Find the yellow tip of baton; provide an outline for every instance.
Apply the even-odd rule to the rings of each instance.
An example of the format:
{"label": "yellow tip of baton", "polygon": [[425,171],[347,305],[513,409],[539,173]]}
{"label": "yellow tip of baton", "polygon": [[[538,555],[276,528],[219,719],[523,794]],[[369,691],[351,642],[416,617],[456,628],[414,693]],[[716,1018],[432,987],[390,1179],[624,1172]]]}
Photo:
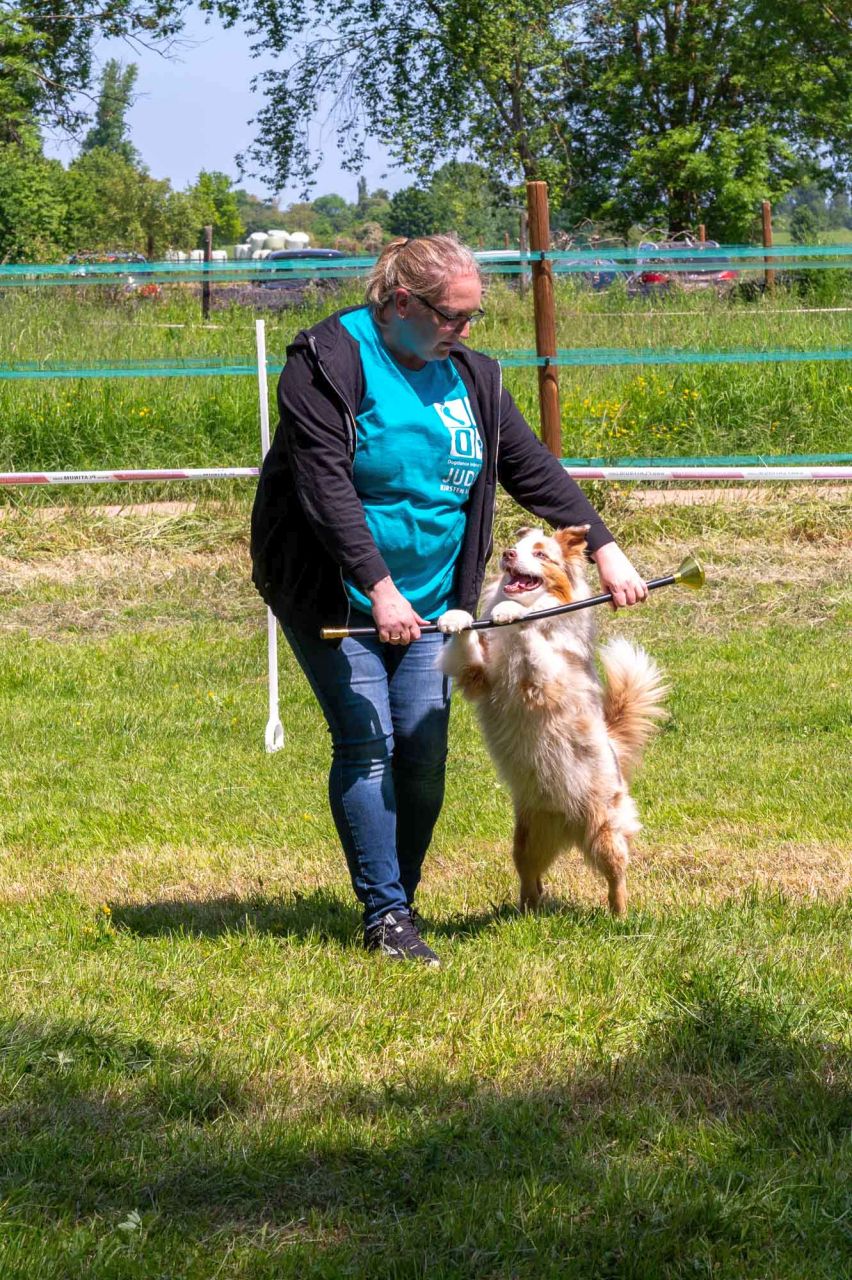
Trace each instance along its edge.
{"label": "yellow tip of baton", "polygon": [[338,628],[326,627],[321,629],[320,635],[322,639],[326,640],[341,639],[346,637],[349,633],[348,628],[342,627]]}
{"label": "yellow tip of baton", "polygon": [[705,572],[701,564],[696,557],[690,554],[683,561],[673,576],[676,582],[691,589],[697,590],[705,584]]}

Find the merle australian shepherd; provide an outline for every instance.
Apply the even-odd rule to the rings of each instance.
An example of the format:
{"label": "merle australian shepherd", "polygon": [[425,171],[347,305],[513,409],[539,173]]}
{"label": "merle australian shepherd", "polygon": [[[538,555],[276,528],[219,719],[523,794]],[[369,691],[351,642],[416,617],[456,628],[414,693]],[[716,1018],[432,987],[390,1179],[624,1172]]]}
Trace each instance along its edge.
{"label": "merle australian shepherd", "polygon": [[[536,909],[543,893],[542,876],[561,850],[579,846],[589,864],[606,878],[610,911],[621,916],[627,908],[626,877],[631,839],[641,827],[627,784],[658,721],[666,715],[661,705],[667,691],[658,667],[642,649],[623,639],[613,639],[596,650],[594,622],[590,608],[519,626],[499,626],[484,633],[467,630],[473,618],[463,610],[450,610],[438,620],[440,631],[454,635],[442,652],[441,667],[475,704],[482,730],[496,767],[511,791],[515,810],[513,857],[520,880],[520,908]],[[561,529],[549,536],[539,529],[520,529],[514,545],[502,553],[500,577],[485,587],[480,612],[497,624],[515,622],[529,612],[589,597],[584,550],[588,526]],[[596,653],[605,677],[601,682],[595,664]]]}

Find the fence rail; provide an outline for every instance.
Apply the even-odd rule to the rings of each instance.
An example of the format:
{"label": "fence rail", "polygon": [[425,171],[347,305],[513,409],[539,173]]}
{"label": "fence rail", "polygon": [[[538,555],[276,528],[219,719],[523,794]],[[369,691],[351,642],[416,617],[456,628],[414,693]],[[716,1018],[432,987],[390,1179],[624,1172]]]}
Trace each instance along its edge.
{"label": "fence rail", "polygon": [[[540,356],[530,349],[498,350],[482,348],[482,353],[498,360],[504,367],[525,368],[612,366],[748,363],[792,363],[822,361],[831,362],[852,360],[852,349],[832,348],[809,350],[773,349],[762,351],[735,349],[728,351],[693,351],[670,348],[587,348],[559,349],[554,356]],[[134,362],[104,362],[82,367],[63,362],[17,362],[0,366],[0,380],[93,379],[159,377],[257,376],[257,365],[251,356],[211,356]],[[284,363],[284,357],[269,356],[266,366],[268,375],[278,375]]]}
{"label": "fence rail", "polygon": [[[603,269],[615,275],[631,275],[651,264],[664,265],[667,272],[682,273],[725,270],[765,272],[768,260],[776,270],[816,270],[852,267],[852,243],[832,245],[760,246],[727,245],[665,249],[650,246],[618,249],[541,250],[496,250],[479,253],[480,264],[487,274],[516,275],[537,263],[548,262],[555,274],[582,274]],[[160,284],[177,283],[211,284],[282,281],[308,277],[315,279],[358,278],[372,270],[376,257],[362,257],[282,259],[245,259],[222,262],[177,262],[169,261],[98,263],[7,264],[0,266],[0,287],[105,284],[113,280],[120,283],[130,275]]]}

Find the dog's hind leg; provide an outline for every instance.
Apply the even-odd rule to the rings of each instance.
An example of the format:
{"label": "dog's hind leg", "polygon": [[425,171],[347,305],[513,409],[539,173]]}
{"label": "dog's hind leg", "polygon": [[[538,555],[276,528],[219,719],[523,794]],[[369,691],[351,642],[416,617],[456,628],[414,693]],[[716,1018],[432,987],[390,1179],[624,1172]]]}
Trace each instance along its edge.
{"label": "dog's hind leg", "polygon": [[600,821],[591,816],[583,842],[583,851],[590,864],[604,876],[607,882],[609,909],[613,915],[622,916],[626,914],[627,906],[626,871],[630,855],[629,838],[609,820],[609,815],[605,815]]}
{"label": "dog's hind leg", "polygon": [[566,842],[564,823],[559,815],[547,813],[517,813],[513,843],[513,858],[520,881],[520,893],[519,904],[522,911],[536,910],[540,903],[543,892],[542,876]]}

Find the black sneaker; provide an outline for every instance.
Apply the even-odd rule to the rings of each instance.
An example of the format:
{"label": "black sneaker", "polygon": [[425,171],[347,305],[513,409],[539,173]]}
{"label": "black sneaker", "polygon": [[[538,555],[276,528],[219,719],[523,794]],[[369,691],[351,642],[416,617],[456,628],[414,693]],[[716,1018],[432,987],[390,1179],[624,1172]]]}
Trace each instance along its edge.
{"label": "black sneaker", "polygon": [[365,932],[364,944],[367,950],[378,951],[393,959],[415,959],[425,963],[432,967],[438,967],[440,962],[438,957],[422,939],[410,915],[404,911],[389,911]]}

